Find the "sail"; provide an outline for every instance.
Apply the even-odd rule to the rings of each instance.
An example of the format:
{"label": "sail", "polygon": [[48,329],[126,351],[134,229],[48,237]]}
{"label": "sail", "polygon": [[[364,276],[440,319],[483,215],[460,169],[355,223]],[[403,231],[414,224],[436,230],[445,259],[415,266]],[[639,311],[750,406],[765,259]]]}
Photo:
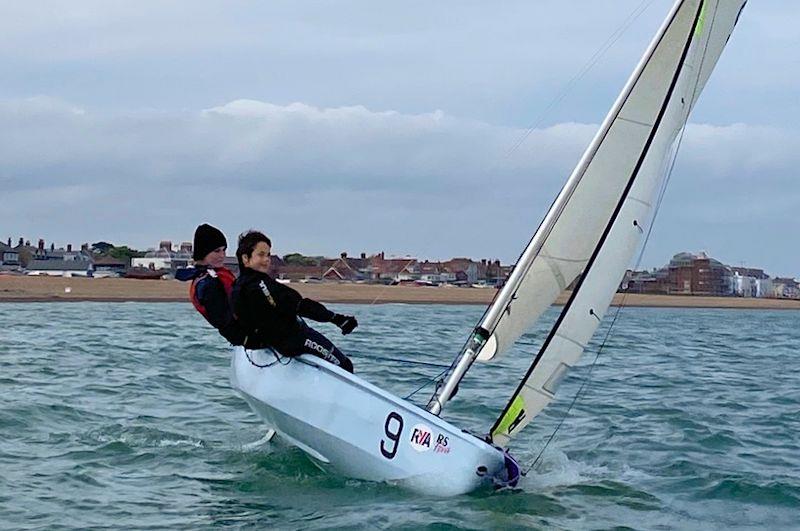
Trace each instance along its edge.
{"label": "sail", "polygon": [[481,326],[491,334],[478,358],[488,359],[508,348],[574,279],[581,277],[556,322],[512,398],[491,429],[493,440],[502,446],[552,400],[561,379],[582,354],[608,308],[627,267],[651,221],[654,199],[663,183],[679,132],[684,128],[688,115],[729,37],[746,0],[685,0],[677,2],[562,192],[529,246],[530,255],[511,298],[486,313]]}

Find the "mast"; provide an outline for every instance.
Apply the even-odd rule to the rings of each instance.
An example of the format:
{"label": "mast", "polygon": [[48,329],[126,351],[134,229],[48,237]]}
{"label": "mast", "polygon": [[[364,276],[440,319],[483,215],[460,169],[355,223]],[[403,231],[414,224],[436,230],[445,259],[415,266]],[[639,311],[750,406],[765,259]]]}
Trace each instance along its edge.
{"label": "mast", "polygon": [[[629,79],[591,143],[583,155],[515,265],[506,283],[489,306],[461,352],[456,366],[450,373],[442,386],[438,387],[427,406],[428,411],[438,416],[444,405],[452,396],[453,392],[492,336],[503,315],[510,312],[517,293],[530,268],[578,185],[639,77],[644,67],[680,6],[680,1],[675,5]],[[489,357],[494,357],[494,352]]]}
{"label": "mast", "polygon": [[642,226],[650,220],[654,194],[666,173],[666,161],[679,131],[684,127],[690,111],[726,43],[746,0],[678,0],[663,23],[595,136],[518,261],[504,288],[499,292],[472,333],[449,376],[432,397],[427,409],[438,414],[474,360],[488,361],[508,349],[522,335],[572,281],[581,277],[570,299],[522,382],[491,432],[517,430],[552,399],[558,382],[581,354],[606,311],[621,277],[644,233]]}

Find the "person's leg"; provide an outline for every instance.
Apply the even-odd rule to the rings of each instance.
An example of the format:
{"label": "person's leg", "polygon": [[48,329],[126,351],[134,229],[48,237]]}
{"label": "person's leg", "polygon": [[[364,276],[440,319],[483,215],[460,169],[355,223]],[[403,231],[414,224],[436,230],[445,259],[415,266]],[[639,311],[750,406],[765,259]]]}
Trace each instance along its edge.
{"label": "person's leg", "polygon": [[329,339],[319,332],[306,325],[303,331],[302,351],[306,353],[312,354],[338,366],[347,371],[353,373],[353,365],[350,359],[335,346]]}

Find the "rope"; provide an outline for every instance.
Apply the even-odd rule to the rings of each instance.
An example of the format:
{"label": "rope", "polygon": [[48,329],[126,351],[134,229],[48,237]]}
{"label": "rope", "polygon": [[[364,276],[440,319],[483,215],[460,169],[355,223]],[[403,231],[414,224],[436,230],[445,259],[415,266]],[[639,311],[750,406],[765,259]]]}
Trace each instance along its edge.
{"label": "rope", "polygon": [[545,108],[529,127],[523,132],[515,143],[506,153],[506,157],[512,155],[543,122],[550,112],[554,110],[566,97],[569,93],[596,64],[602,57],[621,37],[627,30],[649,7],[656,0],[643,0],[628,16],[623,22],[594,53],[575,75],[567,82],[559,93]]}
{"label": "rope", "polygon": [[244,348],[244,352],[250,364],[258,368],[268,368],[273,366],[278,363],[282,365],[286,365],[291,362],[291,358],[282,358],[274,349],[270,349],[276,359],[274,361],[264,364],[259,364],[254,361],[250,356],[248,349]]}
{"label": "rope", "polygon": [[[542,456],[549,445],[556,435],[574,405],[582,394],[587,384],[591,382],[591,377],[597,361],[604,348],[621,313],[624,308],[628,292],[624,292],[610,325],[585,378],[567,409],[535,459],[523,474],[524,476],[539,463]],[[677,158],[686,130],[685,122],[679,134],[665,178],[658,195],[654,212],[633,270],[639,269],[646,247],[648,243],[665,195],[668,184],[671,179]],[[693,90],[689,110],[693,107],[698,95],[697,88],[699,81],[699,76]],[[701,71],[706,58],[709,40],[707,40],[703,52],[699,70]],[[716,13],[711,22],[709,32],[712,31],[716,17]]]}
{"label": "rope", "polygon": [[[375,304],[382,296],[390,285],[384,285],[370,304],[370,306]],[[402,273],[407,267],[413,263],[417,259],[410,259],[405,265],[397,274]]]}
{"label": "rope", "polygon": [[410,398],[433,382],[437,381],[439,379],[449,370],[449,366],[434,377],[428,380],[415,390],[406,396],[405,395],[404,400],[409,400]]}
{"label": "rope", "polygon": [[[577,73],[570,80],[556,97],[551,101],[534,122],[519,138],[506,154],[506,158],[519,148],[532,133],[544,120],[547,115],[560,104],[572,89],[594,66],[600,59],[619,39],[627,30],[655,0],[643,0],[628,16],[623,22],[595,52]],[[414,395],[430,383],[436,381],[443,382],[442,377],[455,367],[460,357],[459,352],[445,371],[440,373],[434,378],[410,394],[406,399]],[[384,286],[369,305],[373,305],[381,298],[388,286]],[[404,267],[401,272],[414,261],[410,260]],[[391,360],[396,361],[410,362],[407,360]],[[469,342],[468,338],[465,346]]]}
{"label": "rope", "polygon": [[360,355],[366,358],[388,361],[397,362],[406,364],[426,366],[438,368],[448,368],[451,366],[445,364],[413,360],[398,358],[378,356],[368,356]]}

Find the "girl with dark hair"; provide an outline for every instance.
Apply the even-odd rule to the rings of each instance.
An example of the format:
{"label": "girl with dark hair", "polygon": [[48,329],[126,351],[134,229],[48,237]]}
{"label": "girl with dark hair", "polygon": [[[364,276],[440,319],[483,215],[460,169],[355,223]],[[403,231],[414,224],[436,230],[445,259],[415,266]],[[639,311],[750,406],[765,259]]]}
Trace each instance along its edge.
{"label": "girl with dark hair", "polygon": [[341,367],[349,372],[353,372],[352,362],[326,337],[306,324],[301,318],[305,317],[320,322],[331,322],[340,328],[343,334],[350,334],[358,325],[356,317],[333,313],[320,303],[303,297],[295,290],[278,282],[269,275],[270,265],[271,240],[261,232],[249,231],[240,235],[236,255],[239,262],[240,274],[233,285],[232,296],[234,310],[247,335],[245,348],[258,348],[271,347],[284,356],[297,356],[301,354],[312,354]]}

